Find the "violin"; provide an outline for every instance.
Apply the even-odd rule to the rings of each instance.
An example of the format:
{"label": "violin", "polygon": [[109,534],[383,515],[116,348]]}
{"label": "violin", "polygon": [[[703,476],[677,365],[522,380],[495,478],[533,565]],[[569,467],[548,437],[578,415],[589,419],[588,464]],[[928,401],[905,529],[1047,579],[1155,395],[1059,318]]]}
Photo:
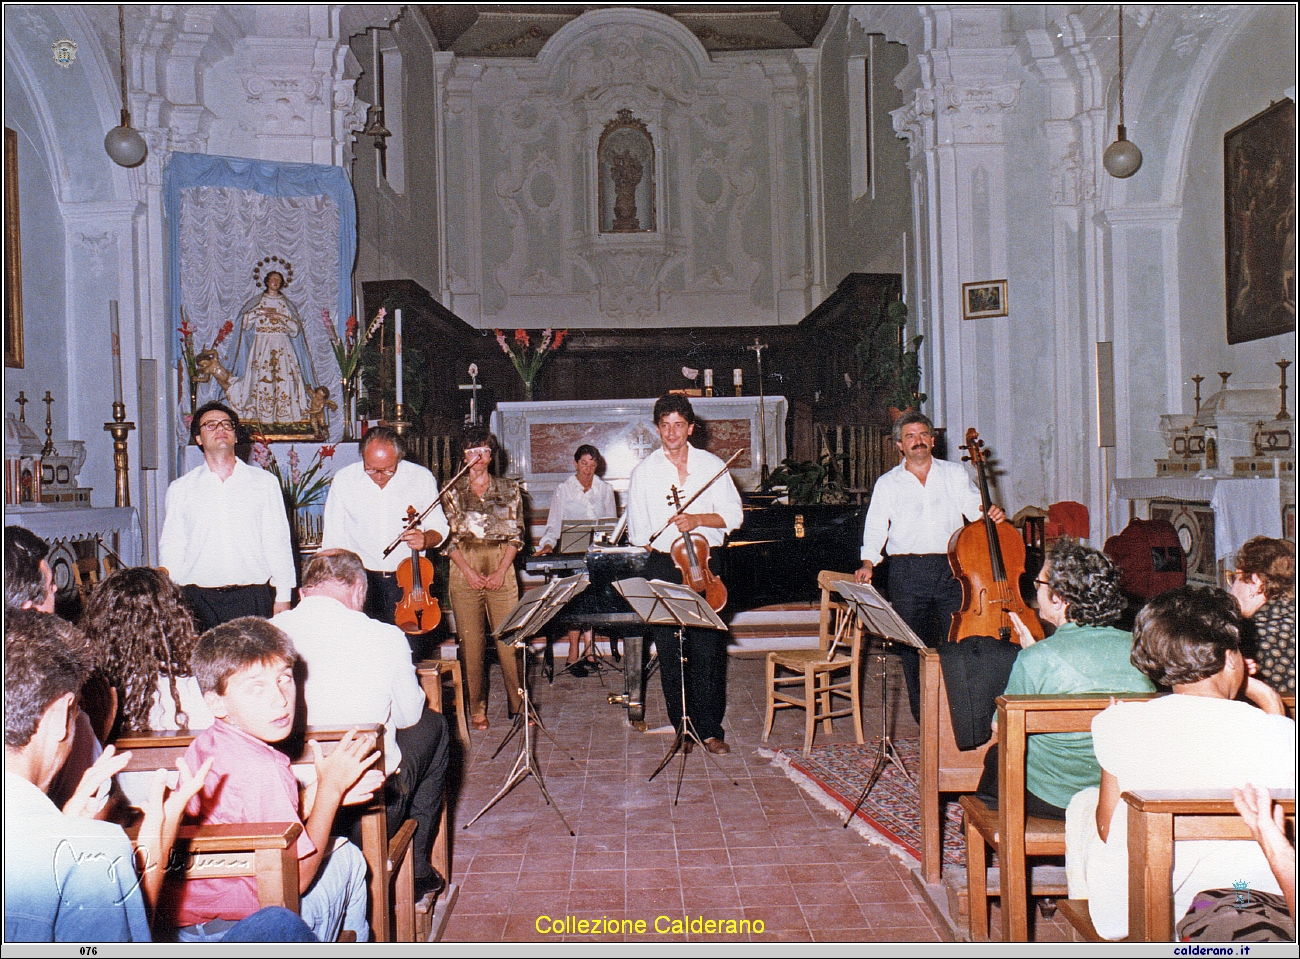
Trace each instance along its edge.
{"label": "violin", "polygon": [[988,516],[991,504],[986,471],[986,453],[975,429],[970,427],[966,434],[965,457],[976,469],[982,505],[982,516],[954,533],[948,548],[951,569],[962,586],[963,601],[960,611],[954,615],[949,635],[950,642],[958,642],[970,636],[984,635],[1019,644],[1009,614],[1016,613],[1036,640],[1045,637],[1039,619],[1024,603],[1019,586],[1025,563],[1025,547],[1021,538],[1010,523],[996,523]]}
{"label": "violin", "polygon": [[[709,545],[703,536],[695,536],[688,531],[683,533],[681,538],[672,545],[670,555],[682,575],[684,584],[701,595],[715,612],[720,612],[727,604],[727,590],[722,582],[709,568]],[[673,484],[669,498],[679,515],[683,510],[679,490]]]}
{"label": "violin", "polygon": [[[421,550],[411,547],[411,558],[403,560],[396,571],[396,579],[404,594],[395,609],[395,624],[407,634],[416,635],[427,633],[437,627],[441,620],[440,604],[430,591],[434,581],[435,574],[432,562],[423,555]],[[407,511],[408,530],[415,528],[419,518],[414,507],[410,506]]]}

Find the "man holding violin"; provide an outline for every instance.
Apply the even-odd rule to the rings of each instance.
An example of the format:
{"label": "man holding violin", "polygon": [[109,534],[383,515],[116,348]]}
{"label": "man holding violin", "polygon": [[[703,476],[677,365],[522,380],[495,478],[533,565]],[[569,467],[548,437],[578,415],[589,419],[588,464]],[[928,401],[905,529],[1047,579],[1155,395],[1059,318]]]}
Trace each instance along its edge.
{"label": "man holding violin", "polygon": [[419,551],[438,547],[450,531],[441,504],[432,509],[417,528],[406,530],[408,507],[422,513],[438,496],[438,484],[431,471],[405,460],[406,446],[402,437],[390,426],[372,427],[359,443],[360,462],[342,468],[333,478],[324,510],[321,549],[347,549],[361,557],[367,574],[368,586],[365,614],[384,623],[394,624],[394,611],[403,594],[396,578],[396,569],[411,553],[399,548],[386,557],[385,548],[400,536],[406,547]]}
{"label": "man holding violin", "polygon": [[[648,547],[653,553],[646,575],[679,583],[683,577],[668,554],[686,532],[704,540],[711,549],[721,547],[727,533],[739,526],[744,519],[741,498],[729,473],[704,488],[726,465],[714,454],[690,445],[689,440],[695,429],[695,413],[686,396],[669,394],[657,399],[652,413],[662,446],[648,455],[631,473],[628,494],[628,533],[631,544]],[[730,751],[721,723],[726,708],[726,636],[712,631],[688,630],[686,698],[690,716],[707,750],[722,755]],[[653,627],[649,630],[659,654],[661,677],[668,716],[675,729],[682,721],[680,654],[675,628]],[[674,486],[682,503],[699,493],[687,512],[678,512],[671,499]],[[667,523],[667,528],[651,542],[655,530]]]}
{"label": "man holding violin", "polygon": [[[930,647],[945,640],[953,617],[962,607],[962,590],[949,565],[948,544],[953,533],[981,514],[981,495],[963,465],[932,457],[935,439],[930,419],[915,411],[903,414],[894,424],[893,435],[903,462],[879,478],[873,490],[865,523],[860,568],[855,574],[856,583],[872,583],[874,568],[887,550],[889,557],[888,593],[891,604],[913,631]],[[900,649],[912,716],[920,721],[919,655],[910,646]],[[993,505],[988,514],[995,522],[1005,521],[1005,512]]]}

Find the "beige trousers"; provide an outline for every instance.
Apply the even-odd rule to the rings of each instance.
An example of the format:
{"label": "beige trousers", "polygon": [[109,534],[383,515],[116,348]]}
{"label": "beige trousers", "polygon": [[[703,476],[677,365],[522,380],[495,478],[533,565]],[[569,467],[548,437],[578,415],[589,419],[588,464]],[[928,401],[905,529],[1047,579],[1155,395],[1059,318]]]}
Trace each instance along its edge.
{"label": "beige trousers", "polygon": [[[486,643],[492,629],[504,620],[517,603],[519,594],[516,574],[513,568],[508,571],[502,587],[495,591],[471,588],[457,563],[451,562],[448,589],[465,666],[470,715],[474,717],[486,715],[488,678],[485,666]],[[462,555],[472,569],[484,576],[490,576],[496,571],[508,547],[504,544],[471,543],[460,546]],[[522,698],[516,648],[497,641],[497,652],[503,675],[510,712],[515,713],[521,708]]]}

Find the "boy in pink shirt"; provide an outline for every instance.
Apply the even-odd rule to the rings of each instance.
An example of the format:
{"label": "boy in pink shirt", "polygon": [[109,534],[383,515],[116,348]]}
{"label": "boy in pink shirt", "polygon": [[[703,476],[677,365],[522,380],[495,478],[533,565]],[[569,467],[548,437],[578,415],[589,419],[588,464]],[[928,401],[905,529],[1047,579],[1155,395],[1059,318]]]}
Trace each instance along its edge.
{"label": "boy in pink shirt", "polygon": [[[369,769],[379,757],[371,737],[349,733],[327,758],[315,742],[310,743],[318,780],[302,799],[287,756],[272,747],[293,732],[297,691],[292,669],[297,655],[286,634],[262,618],[246,617],[218,626],[201,636],[191,665],[216,722],[197,736],[185,755],[192,769],[211,758],[213,768],[186,811],[200,823],[303,822],[297,846],[302,917],[321,941],[335,941],[341,928],[355,932],[360,943],[368,940],[366,866],[362,853],[348,841],[331,839],[330,832],[339,805],[367,802],[383,779],[382,771]],[[256,884],[253,878],[217,878],[189,881],[174,888],[171,902],[180,941],[218,941],[235,922],[258,910]]]}

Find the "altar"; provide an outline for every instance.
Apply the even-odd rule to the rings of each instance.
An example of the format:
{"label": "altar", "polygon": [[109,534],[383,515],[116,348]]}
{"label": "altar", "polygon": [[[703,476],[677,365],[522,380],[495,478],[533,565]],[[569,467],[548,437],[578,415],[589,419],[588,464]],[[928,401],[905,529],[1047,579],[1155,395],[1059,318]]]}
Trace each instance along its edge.
{"label": "altar", "polygon": [[[491,427],[506,454],[506,474],[522,478],[535,510],[549,509],[552,492],[574,472],[573,453],[580,444],[591,444],[601,452],[605,467],[602,477],[619,493],[621,506],[632,470],[661,443],[653,421],[654,399],[604,401],[501,402],[491,417]],[[730,473],[741,491],[759,488],[764,461],[771,472],[786,456],[787,400],[779,395],[763,399],[761,418],[759,396],[696,398],[690,398],[698,420],[692,443],[724,459],[742,450]]]}

